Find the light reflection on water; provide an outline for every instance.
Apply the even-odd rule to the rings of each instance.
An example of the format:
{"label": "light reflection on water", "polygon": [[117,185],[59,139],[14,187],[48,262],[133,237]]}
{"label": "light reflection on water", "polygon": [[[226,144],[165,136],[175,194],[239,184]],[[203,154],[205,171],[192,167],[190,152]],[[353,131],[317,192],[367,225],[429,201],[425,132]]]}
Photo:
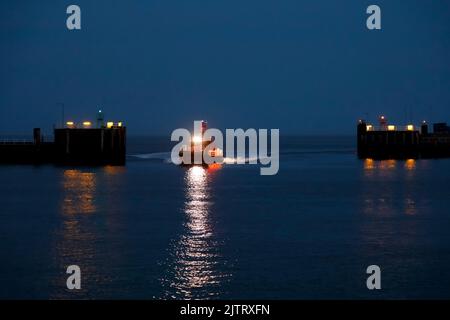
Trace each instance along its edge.
{"label": "light reflection on water", "polygon": [[167,277],[161,281],[165,290],[164,295],[168,298],[199,299],[205,299],[217,297],[222,291],[220,287],[231,275],[221,271],[221,265],[224,261],[220,251],[221,244],[215,239],[213,222],[211,218],[211,207],[212,203],[211,190],[209,183],[216,169],[208,170],[199,166],[195,166],[188,169],[185,176],[186,192],[184,210],[185,215],[184,230],[170,252],[172,261],[168,264]]}
{"label": "light reflection on water", "polygon": [[71,215],[79,213],[82,214],[87,214],[95,212],[96,208],[94,200],[94,196],[96,188],[96,175],[92,172],[81,172],[78,170],[64,170],[64,176],[63,183],[64,197],[62,209],[63,214],[67,215]]}
{"label": "light reflection on water", "polygon": [[415,170],[416,166],[416,160],[414,159],[409,159],[405,161],[405,168],[410,171]]}
{"label": "light reflection on water", "polygon": [[[417,167],[417,161],[414,159],[408,159],[403,161],[397,160],[381,160],[365,159],[363,167],[363,193],[362,191],[363,200],[362,211],[367,214],[375,214],[381,216],[389,216],[397,214],[415,215],[417,212],[417,201],[414,196],[415,178]],[[392,183],[400,177],[399,183]],[[401,204],[397,203],[399,199],[403,199]],[[402,197],[398,197],[399,192],[403,193]]]}
{"label": "light reflection on water", "polygon": [[366,177],[370,177],[376,175],[387,177],[394,173],[397,166],[397,160],[379,160],[379,161],[368,158],[364,160],[364,172]]}
{"label": "light reflection on water", "polygon": [[[101,169],[88,169],[84,170],[74,169],[67,169],[63,171],[61,179],[62,195],[60,207],[61,223],[55,231],[55,257],[59,275],[53,279],[53,284],[56,288],[50,297],[57,299],[72,297],[84,297],[94,289],[101,290],[101,285],[110,281],[107,277],[106,273],[98,264],[104,256],[101,246],[109,232],[113,232],[116,227],[113,217],[109,214],[98,215],[100,211],[109,213],[113,211],[113,205],[109,203],[110,198],[105,198],[99,203],[98,196],[100,189],[107,195],[120,180],[120,176],[125,172],[123,168],[107,166]],[[65,281],[66,277],[65,271],[68,266],[74,264],[80,266],[82,273],[82,289],[75,291],[67,291]],[[115,258],[109,254],[110,262]]]}
{"label": "light reflection on water", "polygon": [[[95,245],[97,238],[96,232],[92,232],[93,228],[83,223],[83,219],[92,216],[97,211],[97,207],[95,203],[95,195],[97,188],[97,176],[95,172],[88,171],[84,172],[80,170],[72,169],[68,169],[63,171],[62,181],[61,224],[55,232],[56,237],[55,246],[55,257],[58,267],[58,271],[61,275],[54,279],[53,285],[59,289],[53,293],[51,298],[58,299],[65,298],[69,291],[65,289],[65,283],[63,280],[67,277],[62,275],[68,266],[74,264],[80,266],[84,274],[96,274],[95,264],[89,262],[95,259],[96,252]],[[82,289],[74,293],[82,296],[86,291],[82,284]]]}
{"label": "light reflection on water", "polygon": [[378,264],[386,268],[390,268],[395,276],[397,281],[394,285],[400,285],[403,270],[410,266],[421,263],[411,248],[420,247],[426,227],[420,222],[422,218],[419,216],[428,215],[429,207],[421,196],[421,187],[418,181],[421,171],[427,165],[427,160],[417,160],[413,159],[401,160],[379,160],[365,159],[362,167],[361,176],[361,188],[358,192],[361,200],[359,211],[363,214],[359,223],[360,239],[358,246],[358,253],[366,264]]}

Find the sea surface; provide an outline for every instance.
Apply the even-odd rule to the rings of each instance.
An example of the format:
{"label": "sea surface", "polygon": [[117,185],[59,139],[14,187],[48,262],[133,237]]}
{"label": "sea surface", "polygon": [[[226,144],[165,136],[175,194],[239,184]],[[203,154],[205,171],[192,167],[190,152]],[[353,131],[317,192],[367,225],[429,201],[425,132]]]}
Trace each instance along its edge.
{"label": "sea surface", "polygon": [[[224,165],[206,169],[201,167],[183,168],[170,163],[170,145],[167,138],[151,137],[129,137],[126,167],[74,167],[1,165],[0,170],[0,299],[242,299],[380,299],[450,298],[450,159],[387,161],[357,160],[354,137],[281,137],[280,172],[274,176],[260,176],[260,165]],[[81,269],[81,289],[72,291],[66,289],[66,267],[77,264]],[[366,268],[377,264],[381,269],[381,290],[368,290]]]}

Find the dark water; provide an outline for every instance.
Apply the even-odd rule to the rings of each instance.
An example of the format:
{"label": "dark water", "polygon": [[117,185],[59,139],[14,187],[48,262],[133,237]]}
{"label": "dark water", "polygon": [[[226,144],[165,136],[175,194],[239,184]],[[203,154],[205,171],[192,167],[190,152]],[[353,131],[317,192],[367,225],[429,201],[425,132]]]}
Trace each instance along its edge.
{"label": "dark water", "polygon": [[[177,167],[165,161],[171,148],[159,138],[129,138],[130,156],[126,167],[82,168],[43,166],[0,166],[0,298],[112,298],[116,299],[217,298],[323,299],[330,298],[450,298],[450,160],[362,161],[356,159],[352,137],[332,138],[282,138],[280,172],[275,176],[260,176],[258,165],[227,165],[209,170]],[[374,292],[366,289],[366,267],[373,264],[380,265],[382,272],[382,290]],[[78,264],[82,271],[82,290],[75,292],[66,289],[66,266]]]}

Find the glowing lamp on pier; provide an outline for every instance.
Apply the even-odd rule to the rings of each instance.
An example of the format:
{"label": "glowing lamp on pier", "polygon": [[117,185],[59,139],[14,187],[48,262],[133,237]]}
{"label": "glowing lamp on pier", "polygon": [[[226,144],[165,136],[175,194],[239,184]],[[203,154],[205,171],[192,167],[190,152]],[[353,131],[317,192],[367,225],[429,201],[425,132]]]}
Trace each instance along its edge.
{"label": "glowing lamp on pier", "polygon": [[83,126],[87,128],[91,127],[92,123],[89,121],[84,121],[83,124]]}
{"label": "glowing lamp on pier", "polygon": [[408,126],[407,124],[407,130],[410,131],[414,131],[414,125],[409,124]]}
{"label": "glowing lamp on pier", "polygon": [[72,121],[68,121],[67,123],[66,121],[66,126],[69,128],[73,128],[75,125],[76,124]]}
{"label": "glowing lamp on pier", "polygon": [[388,131],[395,131],[396,130],[396,126],[394,125],[388,125]]}
{"label": "glowing lamp on pier", "polygon": [[113,122],[107,122],[107,128],[111,128],[115,125],[114,124]]}

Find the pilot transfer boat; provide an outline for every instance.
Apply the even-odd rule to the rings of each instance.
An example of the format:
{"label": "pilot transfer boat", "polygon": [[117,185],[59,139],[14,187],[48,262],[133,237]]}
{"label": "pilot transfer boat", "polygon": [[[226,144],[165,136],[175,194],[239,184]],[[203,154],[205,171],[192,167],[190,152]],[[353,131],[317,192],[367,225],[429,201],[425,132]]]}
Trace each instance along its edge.
{"label": "pilot transfer boat", "polygon": [[[207,129],[207,122],[202,120],[201,121],[201,130],[199,135],[191,135],[191,140],[189,145],[184,145],[180,151],[179,155],[181,159],[181,165],[188,166],[200,165],[204,166],[208,166],[214,164],[219,164],[223,162],[223,152],[221,149],[214,145],[214,141],[204,138],[204,134]],[[209,157],[205,157],[205,153]]]}

